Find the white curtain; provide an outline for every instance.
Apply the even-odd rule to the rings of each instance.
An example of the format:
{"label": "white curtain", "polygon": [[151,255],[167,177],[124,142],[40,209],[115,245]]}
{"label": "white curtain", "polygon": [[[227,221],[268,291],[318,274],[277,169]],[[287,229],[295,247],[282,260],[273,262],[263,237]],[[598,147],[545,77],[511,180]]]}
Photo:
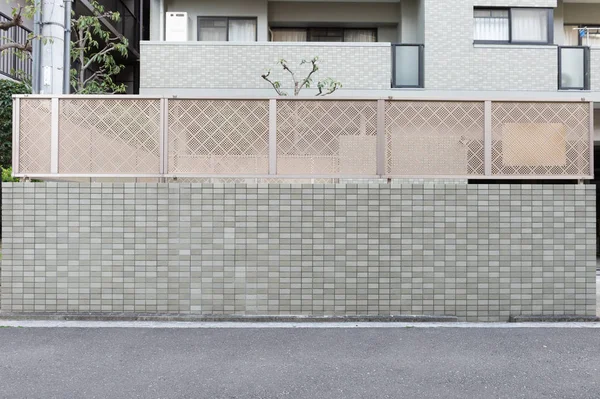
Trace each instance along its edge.
{"label": "white curtain", "polygon": [[227,18],[201,18],[198,20],[199,38],[200,41],[227,41]]}
{"label": "white curtain", "polygon": [[366,29],[345,29],[344,32],[344,42],[376,42],[376,33],[374,30]]}
{"label": "white curtain", "polygon": [[273,36],[272,37],[272,41],[277,42],[307,42],[307,29],[272,29]]}
{"label": "white curtain", "polygon": [[256,41],[256,20],[245,20],[229,19],[229,42],[247,42]]}
{"label": "white curtain", "polygon": [[509,23],[507,18],[475,18],[475,25],[474,40],[479,41],[509,41]]}
{"label": "white curtain", "polygon": [[579,29],[577,25],[564,25],[564,45],[569,46],[578,46],[579,44]]}
{"label": "white curtain", "polygon": [[586,36],[582,38],[582,45],[586,46],[595,47],[600,47],[600,28],[588,28]]}
{"label": "white curtain", "polygon": [[227,33],[225,28],[220,28],[210,27],[208,28],[200,28],[200,34],[199,41],[227,41]]}
{"label": "white curtain", "polygon": [[511,10],[512,28],[512,38],[513,42],[548,42],[548,11],[545,9],[523,9],[515,8]]}

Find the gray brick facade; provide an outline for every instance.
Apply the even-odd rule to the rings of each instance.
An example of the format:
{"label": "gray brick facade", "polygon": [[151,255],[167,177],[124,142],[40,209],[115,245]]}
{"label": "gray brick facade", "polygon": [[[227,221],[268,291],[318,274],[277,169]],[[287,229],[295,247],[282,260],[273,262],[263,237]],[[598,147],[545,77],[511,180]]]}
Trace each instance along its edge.
{"label": "gray brick facade", "polygon": [[268,185],[152,184],[3,183],[2,202],[3,250],[1,277],[1,312],[118,312],[259,315],[383,315],[414,314],[457,315],[461,320],[486,321],[507,320],[509,315],[550,314],[594,315],[595,307],[595,185],[512,185],[408,184]]}
{"label": "gray brick facade", "polygon": [[513,0],[509,1],[483,0],[425,0],[425,87],[429,90],[482,90],[505,91],[557,91],[558,59],[557,48],[553,46],[480,45],[473,44],[473,7],[484,6],[556,7],[556,1],[540,0],[527,1]]}
{"label": "gray brick facade", "polygon": [[261,43],[241,44],[204,44],[200,42],[180,43],[141,42],[140,86],[146,90],[166,88],[205,89],[271,89],[270,85],[260,77],[267,69],[272,69],[272,80],[279,80],[284,88],[292,87],[290,76],[282,71],[281,67],[276,65],[277,60],[284,58],[301,79],[310,71],[309,65],[298,67],[302,60],[318,56],[320,60],[320,71],[314,75],[314,82],[329,77],[341,81],[345,89],[366,90],[390,89],[391,69],[391,51],[389,45],[375,43],[346,45]]}

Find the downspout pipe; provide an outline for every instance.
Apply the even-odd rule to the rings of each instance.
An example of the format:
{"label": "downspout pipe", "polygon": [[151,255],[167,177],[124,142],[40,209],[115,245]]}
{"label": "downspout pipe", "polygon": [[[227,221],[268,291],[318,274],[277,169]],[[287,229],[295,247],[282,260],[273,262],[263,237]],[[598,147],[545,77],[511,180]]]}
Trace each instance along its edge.
{"label": "downspout pipe", "polygon": [[41,26],[40,28],[41,20],[41,0],[34,0],[34,19],[33,32],[34,38],[32,42],[32,94],[39,94],[40,92],[41,51],[40,44]]}
{"label": "downspout pipe", "polygon": [[72,6],[72,0],[65,0],[65,17],[64,48],[63,83],[63,94],[70,94],[71,85],[70,84],[71,58],[70,54],[71,48],[71,28]]}

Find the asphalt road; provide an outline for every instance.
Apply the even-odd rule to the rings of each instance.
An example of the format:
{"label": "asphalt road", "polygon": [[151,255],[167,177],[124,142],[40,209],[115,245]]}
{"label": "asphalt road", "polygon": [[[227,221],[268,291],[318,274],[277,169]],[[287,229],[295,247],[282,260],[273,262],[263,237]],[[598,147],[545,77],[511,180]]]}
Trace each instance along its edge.
{"label": "asphalt road", "polygon": [[0,396],[6,398],[496,398],[600,398],[600,329],[552,328],[484,328],[280,329],[164,329],[128,328],[1,328],[0,336]]}

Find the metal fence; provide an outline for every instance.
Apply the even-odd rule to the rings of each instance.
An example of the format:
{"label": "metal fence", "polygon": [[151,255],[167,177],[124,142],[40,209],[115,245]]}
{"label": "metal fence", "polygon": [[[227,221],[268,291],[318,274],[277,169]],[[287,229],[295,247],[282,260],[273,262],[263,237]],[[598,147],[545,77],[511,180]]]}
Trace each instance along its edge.
{"label": "metal fence", "polygon": [[315,181],[319,179],[426,178],[463,178],[484,179],[523,178],[590,179],[593,175],[593,111],[591,102],[476,101],[352,99],[200,99],[156,98],[136,96],[16,96],[14,100],[13,168],[15,176],[35,178],[70,178],[207,179],[211,178],[232,179],[252,178],[273,181],[300,179]]}
{"label": "metal fence", "polygon": [[[4,75],[16,80],[20,80],[24,78],[30,78],[32,73],[32,61],[30,56],[25,53],[21,54],[14,49],[8,49],[0,53],[0,74]],[[31,31],[23,27],[17,26],[11,28],[7,31],[0,31],[0,45],[10,43],[16,43],[25,44]],[[0,12],[0,22],[7,22],[13,19]]]}

